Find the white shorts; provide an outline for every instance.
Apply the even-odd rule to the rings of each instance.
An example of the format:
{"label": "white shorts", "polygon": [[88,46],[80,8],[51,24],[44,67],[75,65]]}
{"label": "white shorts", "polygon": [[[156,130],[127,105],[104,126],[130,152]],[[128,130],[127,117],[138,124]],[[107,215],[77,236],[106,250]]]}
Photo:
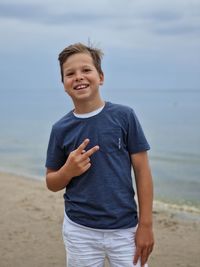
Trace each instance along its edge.
{"label": "white shorts", "polygon": [[[104,267],[104,263],[106,256],[109,262],[110,267],[141,267],[141,263],[138,261],[137,265],[133,265],[133,261],[135,250],[135,237],[136,227],[131,228],[127,229],[107,230],[102,230],[85,227],[80,225],[73,222],[65,215],[63,225],[63,238],[67,254],[67,267]],[[146,263],[145,267],[148,267]]]}

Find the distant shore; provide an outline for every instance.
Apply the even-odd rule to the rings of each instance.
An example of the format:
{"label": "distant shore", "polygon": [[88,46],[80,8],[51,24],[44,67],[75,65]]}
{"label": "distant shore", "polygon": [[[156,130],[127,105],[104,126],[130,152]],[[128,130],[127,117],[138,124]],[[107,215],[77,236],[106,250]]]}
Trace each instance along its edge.
{"label": "distant shore", "polygon": [[[52,193],[46,189],[45,181],[41,181],[20,176],[0,172],[1,189],[0,190],[0,212],[1,216],[0,223],[0,267],[7,267],[15,266],[24,267],[37,267],[41,266],[46,267],[58,267],[65,266],[65,253],[63,244],[61,231],[63,216],[63,191],[58,193]],[[185,214],[175,210],[171,211],[168,208],[162,209],[157,202],[154,206],[154,227],[156,244],[152,255],[149,262],[149,267],[182,267],[197,267],[200,261],[200,222],[194,218],[200,219],[198,214],[190,213]]]}

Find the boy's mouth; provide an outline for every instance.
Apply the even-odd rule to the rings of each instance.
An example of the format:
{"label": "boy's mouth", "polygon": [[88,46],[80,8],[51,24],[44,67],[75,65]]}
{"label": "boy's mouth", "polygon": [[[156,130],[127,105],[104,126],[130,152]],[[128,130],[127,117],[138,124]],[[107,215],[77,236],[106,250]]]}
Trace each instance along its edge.
{"label": "boy's mouth", "polygon": [[74,86],[74,88],[72,89],[76,90],[80,90],[85,89],[90,85],[86,84],[81,84]]}

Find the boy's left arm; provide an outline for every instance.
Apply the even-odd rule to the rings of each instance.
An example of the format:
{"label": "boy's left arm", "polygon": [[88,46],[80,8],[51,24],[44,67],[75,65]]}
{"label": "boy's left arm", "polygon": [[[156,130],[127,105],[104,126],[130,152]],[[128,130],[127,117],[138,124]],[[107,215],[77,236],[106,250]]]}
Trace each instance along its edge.
{"label": "boy's left arm", "polygon": [[154,241],[152,225],[153,224],[152,219],[153,192],[153,184],[151,172],[148,159],[148,155],[146,151],[130,155],[135,176],[136,185],[138,198],[139,212],[139,220],[135,238],[136,248],[136,252],[134,258],[134,264],[136,264],[140,257],[142,267],[147,261],[149,256],[153,249]]}

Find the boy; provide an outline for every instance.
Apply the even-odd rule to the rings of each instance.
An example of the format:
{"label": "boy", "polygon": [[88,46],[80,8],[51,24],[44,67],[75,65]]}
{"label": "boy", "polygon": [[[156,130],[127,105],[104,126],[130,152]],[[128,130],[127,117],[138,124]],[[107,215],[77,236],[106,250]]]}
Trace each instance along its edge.
{"label": "boy", "polygon": [[[66,92],[72,98],[74,109],[53,125],[48,147],[46,164],[47,170],[46,179],[47,187],[55,192],[66,188],[64,196],[65,204],[65,211],[63,227],[63,237],[67,253],[67,267],[103,267],[105,258],[107,256],[111,267],[144,266],[153,248],[152,213],[153,186],[147,153],[149,147],[141,127],[132,109],[128,107],[103,101],[100,95],[99,88],[104,82],[104,76],[101,66],[102,52],[98,49],[78,43],[67,47],[60,53],[59,58],[62,81]],[[131,166],[134,171],[138,196],[139,210],[139,218],[138,218],[133,186],[132,187]]]}

